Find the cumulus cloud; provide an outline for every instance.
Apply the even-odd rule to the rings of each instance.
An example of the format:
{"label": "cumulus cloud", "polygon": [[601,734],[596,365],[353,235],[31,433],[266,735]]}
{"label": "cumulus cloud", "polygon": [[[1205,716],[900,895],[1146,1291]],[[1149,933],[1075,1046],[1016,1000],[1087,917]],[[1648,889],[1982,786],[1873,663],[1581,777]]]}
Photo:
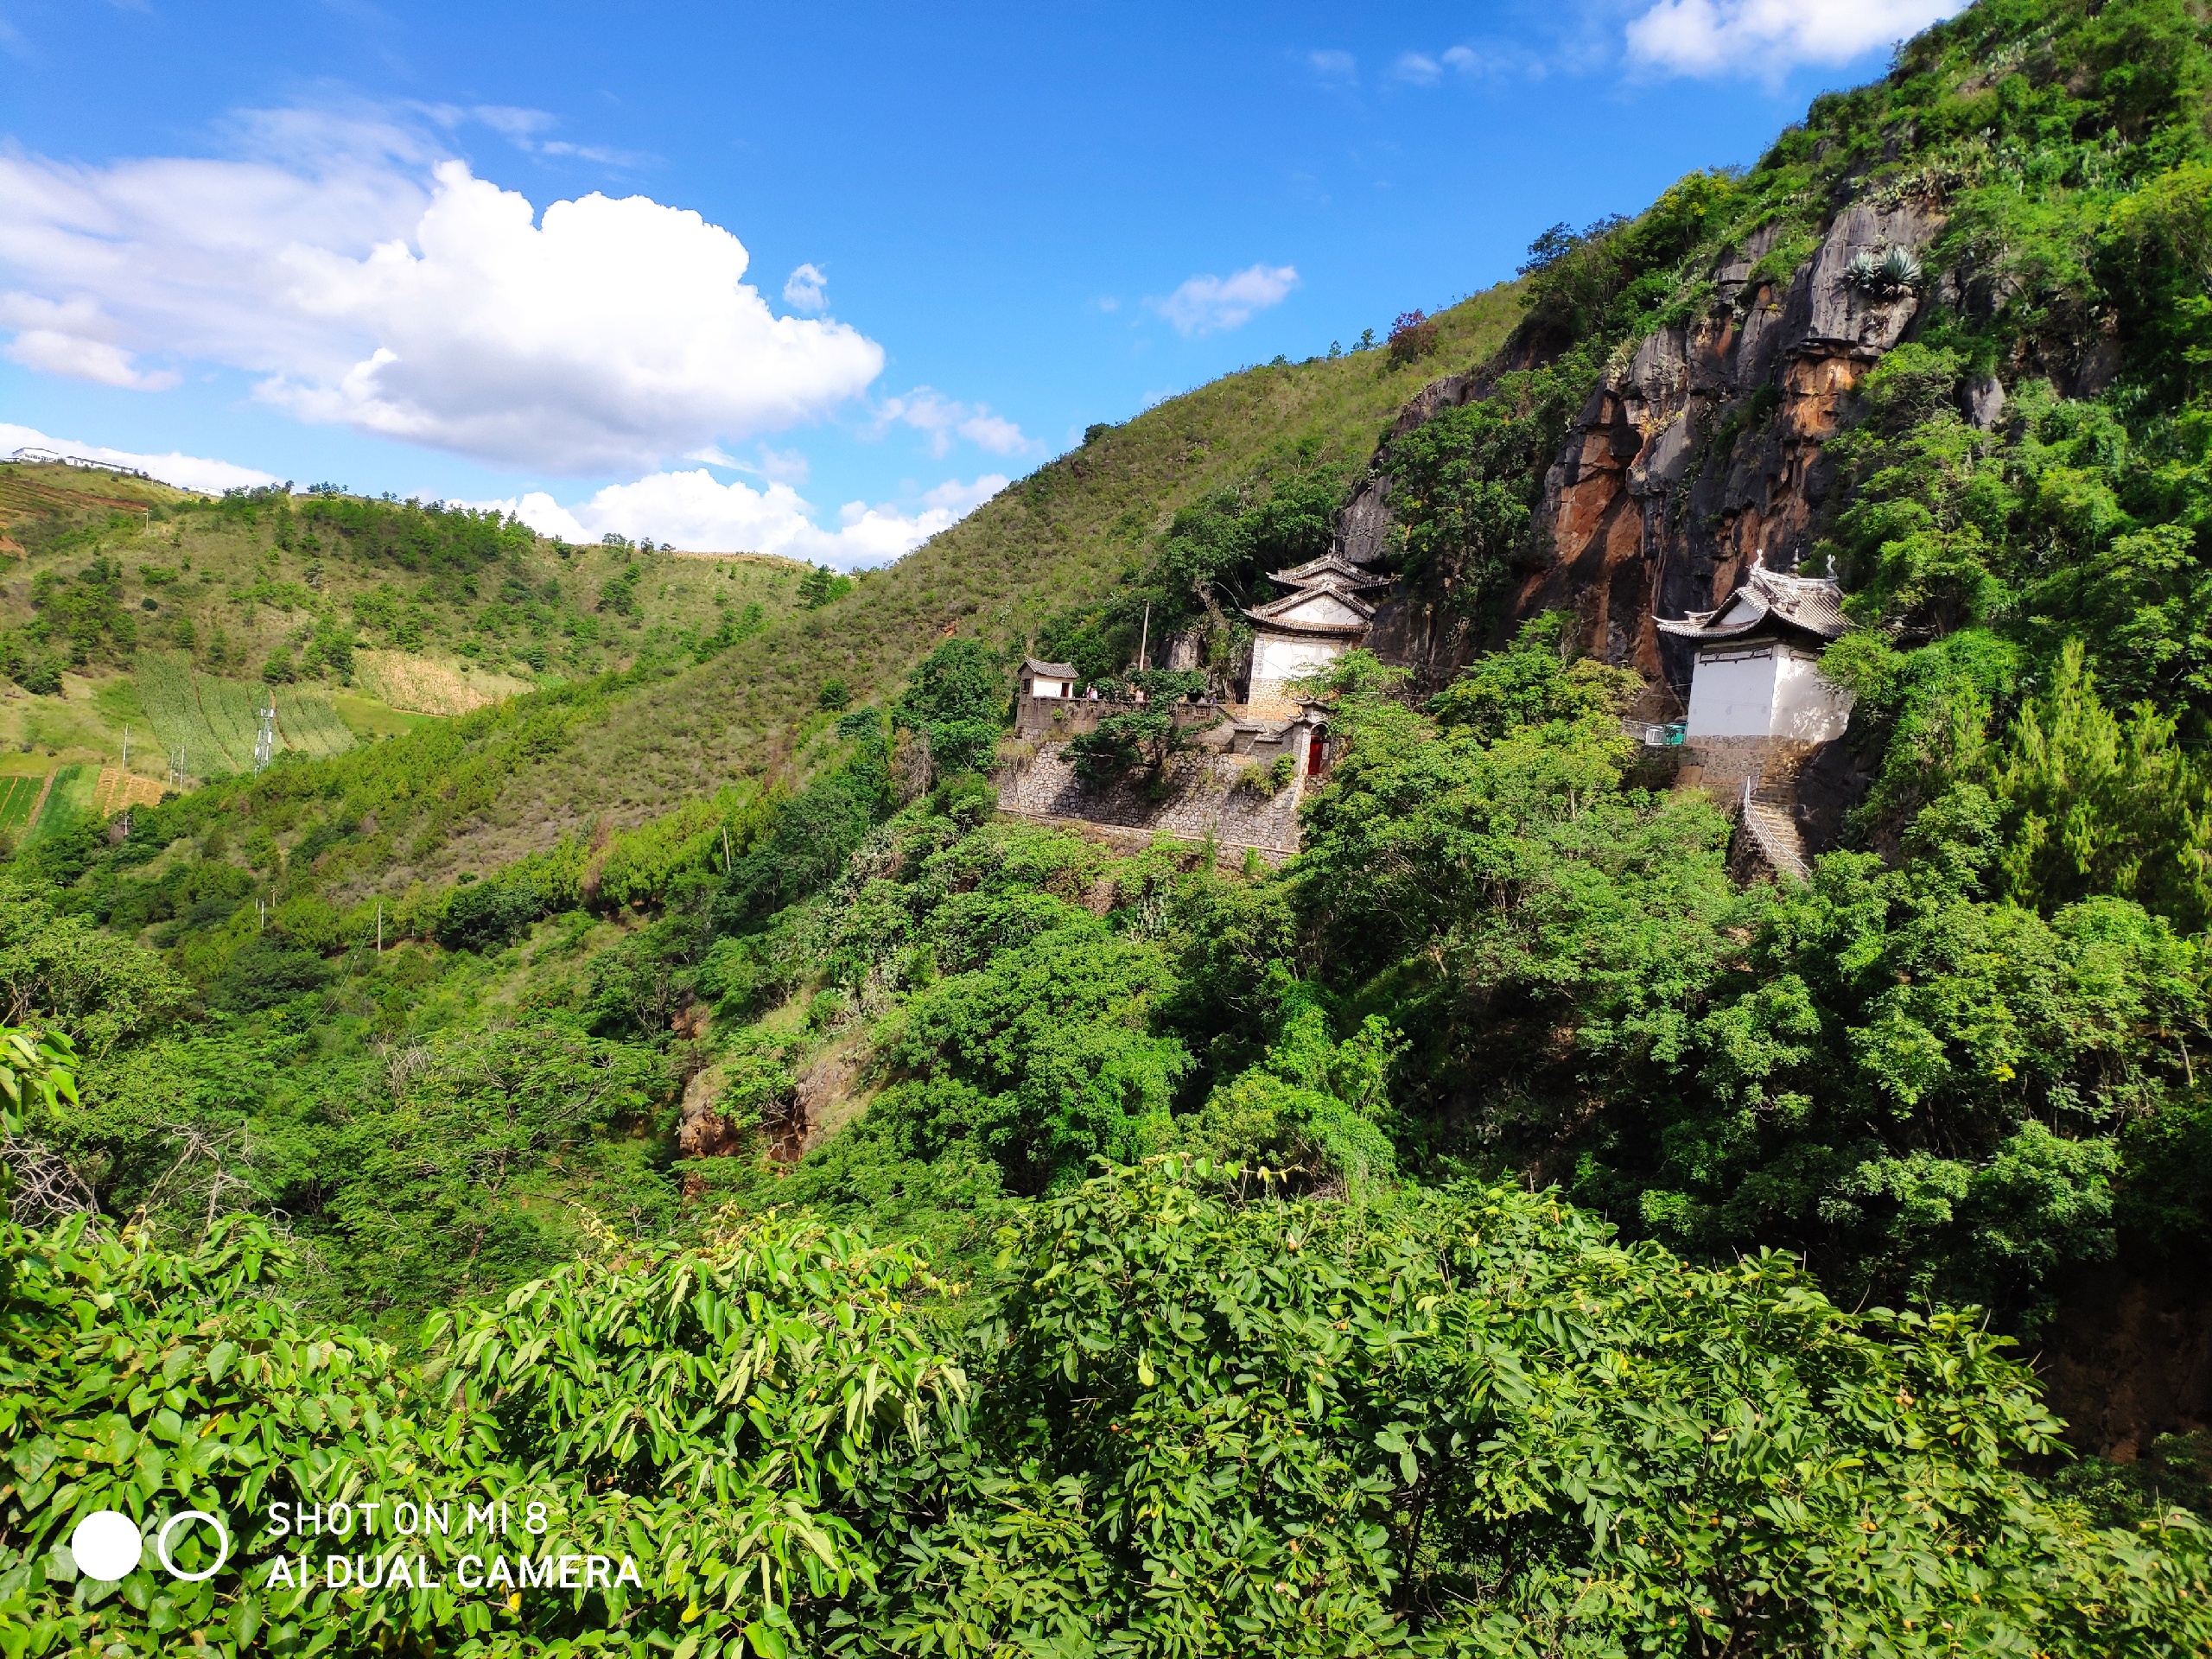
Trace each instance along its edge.
{"label": "cumulus cloud", "polygon": [[[225,364],[262,376],[257,395],[298,416],[499,462],[561,473],[638,469],[715,441],[741,438],[821,418],[864,391],[882,368],[883,350],[844,323],[777,315],[744,277],[750,256],[728,230],[643,196],[558,200],[537,215],[524,196],[476,177],[404,122],[279,111],[239,118],[240,143],[283,160],[140,160],[98,168],[0,153],[0,327],[16,330],[10,354],[37,369],[152,390],[173,370],[141,365],[145,355]],[[532,111],[506,111],[507,127],[528,136]]]}
{"label": "cumulus cloud", "polygon": [[1425,86],[1435,85],[1443,74],[1442,67],[1436,59],[1422,53],[1408,51],[1401,54],[1394,67],[1393,73],[1397,79],[1413,85]]}
{"label": "cumulus cloud", "polygon": [[1966,0],[1660,0],[1626,28],[1630,60],[1660,72],[1704,77],[1743,73],[1770,80],[1802,64],[1840,64],[1912,34],[1963,9]]}
{"label": "cumulus cloud", "polygon": [[996,454],[1014,454],[1031,448],[1031,442],[1015,423],[991,413],[986,405],[972,405],[944,398],[928,386],[921,386],[904,396],[888,398],[879,406],[874,430],[879,435],[893,424],[904,424],[928,434],[930,454],[939,458],[948,453],[955,435]]}
{"label": "cumulus cloud", "polygon": [[1236,328],[1259,311],[1280,303],[1300,281],[1297,270],[1292,266],[1272,267],[1258,264],[1225,277],[1208,274],[1191,276],[1166,298],[1147,302],[1181,334],[1187,337]]}
{"label": "cumulus cloud", "polygon": [[785,302],[794,309],[811,315],[821,314],[828,306],[826,275],[812,263],[798,265],[787,278],[782,291]]}
{"label": "cumulus cloud", "polygon": [[141,471],[177,487],[214,493],[228,488],[264,486],[278,482],[271,474],[215,459],[190,456],[177,453],[151,454],[121,450],[69,439],[55,438],[32,428],[0,422],[0,454],[11,454],[22,448],[42,449]]}
{"label": "cumulus cloud", "polygon": [[513,513],[542,533],[587,543],[610,532],[633,537],[648,537],[692,551],[753,551],[782,555],[849,569],[888,563],[944,530],[1007,486],[1005,475],[986,474],[969,482],[948,480],[907,504],[846,504],[833,531],[817,525],[813,510],[788,483],[771,481],[761,490],[738,480],[724,484],[702,469],[658,473],[631,483],[607,486],[582,502],[564,508],[549,493],[535,492],[514,499],[470,504]]}

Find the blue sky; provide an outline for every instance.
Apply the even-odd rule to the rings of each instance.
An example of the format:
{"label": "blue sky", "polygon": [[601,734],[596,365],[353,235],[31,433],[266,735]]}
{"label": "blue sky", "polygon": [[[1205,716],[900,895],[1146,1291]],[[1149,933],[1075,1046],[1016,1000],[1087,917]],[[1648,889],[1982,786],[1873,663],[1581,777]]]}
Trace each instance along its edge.
{"label": "blue sky", "polygon": [[12,428],[132,454],[208,458],[284,480],[518,504],[547,528],[652,535],[685,546],[762,546],[847,565],[893,556],[1081,435],[1244,363],[1312,353],[1503,279],[1545,226],[1635,210],[1688,168],[1751,160],[1815,92],[1878,73],[1890,44],[1959,0],[1553,0],[1552,4],[718,6],[382,0],[0,0],[0,448]]}

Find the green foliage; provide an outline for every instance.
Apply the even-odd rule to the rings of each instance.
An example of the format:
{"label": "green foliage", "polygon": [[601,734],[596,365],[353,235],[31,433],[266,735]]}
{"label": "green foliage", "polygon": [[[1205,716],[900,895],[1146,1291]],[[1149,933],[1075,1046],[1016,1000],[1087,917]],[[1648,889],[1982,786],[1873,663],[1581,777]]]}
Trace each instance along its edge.
{"label": "green foliage", "polygon": [[2101,703],[2078,641],[2064,647],[2048,691],[2024,703],[1994,785],[1997,795],[2018,817],[2000,865],[2005,887],[2017,901],[2055,906],[2102,893],[2130,897],[2194,931],[2212,920],[2212,796],[2200,763],[2177,743],[2175,721],[2146,701],[2118,720]]}
{"label": "green foliage", "polygon": [[66,1099],[73,1106],[78,1103],[75,1079],[78,1058],[73,1041],[64,1033],[0,1026],[0,1093],[6,1096],[6,1116],[0,1128],[11,1135],[22,1127],[22,1113],[27,1103],[42,1103],[49,1112],[59,1109],[60,1102]]}
{"label": "green foliage", "polygon": [[1611,714],[1643,683],[1634,671],[1612,668],[1589,658],[1576,658],[1563,648],[1569,616],[1554,611],[1524,623],[1512,648],[1480,658],[1429,703],[1428,711],[1443,728],[1464,727],[1477,740],[1490,742],[1515,728],[1562,721],[1578,723]]}
{"label": "green foliage", "polygon": [[237,948],[208,989],[210,1004],[232,1013],[247,1013],[279,1006],[299,995],[320,989],[328,980],[328,971],[321,957],[279,933],[258,933]]}
{"label": "green foliage", "polygon": [[983,769],[1007,722],[1011,701],[1007,676],[997,655],[980,640],[961,637],[944,642],[915,668],[896,710],[900,725],[926,735],[934,774],[939,776]]}
{"label": "green foliage", "polygon": [[[285,1295],[301,1263],[257,1224],[232,1224],[179,1255],[63,1228],[3,1236],[15,1283],[0,1329],[0,1386],[13,1479],[0,1493],[0,1609],[33,1650],[168,1651],[181,1630],[221,1655],[423,1646],[472,1656],[574,1652],[585,1644],[891,1654],[1053,1641],[1140,1652],[1699,1652],[1745,1631],[1777,1648],[1948,1653],[1961,1641],[2069,1656],[2194,1649],[2206,1641],[2204,1535],[2182,1514],[2100,1533],[2007,1464],[2052,1443],[2028,1374],[1967,1319],[1843,1314],[1777,1256],[1700,1271],[1650,1246],[1624,1246],[1549,1194],[1467,1187],[1368,1205],[1235,1198],[1208,1167],[1171,1160],[1087,1183],[1009,1229],[988,1318],[954,1326],[931,1318],[947,1289],[913,1254],[783,1215],[718,1223],[696,1248],[611,1247],[429,1327],[425,1359],[411,1363],[353,1327],[303,1322]],[[302,1544],[265,1522],[270,1503],[345,1497],[392,1544],[395,1503],[451,1500],[457,1532],[415,1535],[439,1590],[363,1596],[272,1582],[275,1560]],[[105,1506],[151,1518],[189,1505],[238,1522],[236,1568],[188,1586],[143,1567],[115,1587],[76,1580],[64,1543],[78,1514]],[[580,1594],[476,1593],[458,1586],[462,1500],[542,1503],[545,1532],[499,1547],[520,1555],[602,1553],[639,1570]],[[179,1548],[188,1571],[207,1559],[203,1536]]]}
{"label": "green foliage", "polygon": [[532,883],[507,880],[496,880],[459,887],[443,905],[435,931],[439,943],[450,950],[484,950],[507,944],[547,912],[547,901]]}
{"label": "green foliage", "polygon": [[1124,709],[1104,716],[1094,729],[1078,735],[1067,745],[1075,772],[1087,782],[1100,784],[1114,781],[1141,766],[1157,768],[1182,747],[1184,734],[1167,710],[1147,709]]}
{"label": "green foliage", "polygon": [[1152,701],[1170,703],[1202,697],[1208,689],[1209,677],[1203,671],[1142,670],[1129,677],[1129,684]]}
{"label": "green foliage", "polygon": [[2195,948],[2129,903],[2104,898],[2062,910],[2050,919],[1966,897],[1990,855],[1994,812],[1971,791],[1923,815],[1913,868],[1888,873],[1864,856],[1823,859],[1811,887],[1778,899],[1759,925],[1745,966],[1722,982],[1698,1033],[1704,1090],[1687,1093],[1657,1130],[1658,1178],[1637,1201],[1661,1234],[1705,1249],[1724,1239],[1782,1238],[1807,1251],[1839,1289],[2040,1305],[2039,1288],[2058,1267],[2111,1254],[2111,1190],[2123,1124],[2160,1114],[2186,1079],[2185,1046],[2199,1039],[2206,1012]]}
{"label": "green foliage", "polygon": [[1387,455],[1393,512],[1404,528],[1407,582],[1432,602],[1448,603],[1467,617],[1484,617],[1519,562],[1536,556],[1535,508],[1541,498],[1542,475],[1585,397],[1594,363],[1587,353],[1573,353],[1545,369],[1507,373],[1487,398],[1447,410],[1389,443]]}
{"label": "green foliage", "polygon": [[[1412,1038],[1424,1069],[1442,1078],[1513,1078],[1516,1089],[1569,1092],[1679,1055],[1739,903],[1723,867],[1726,823],[1700,796],[1653,796],[1623,785],[1630,747],[1604,708],[1607,686],[1599,680],[1597,697],[1569,700],[1575,715],[1512,728],[1484,744],[1468,724],[1441,728],[1374,689],[1340,693],[1330,722],[1342,753],[1307,809],[1306,847],[1292,868],[1293,886],[1331,981],[1356,988],[1354,1007],[1370,998]],[[1510,666],[1464,698],[1446,692],[1444,705],[1479,714],[1521,675]],[[1342,675],[1357,685],[1368,668],[1347,658]]]}
{"label": "green foliage", "polygon": [[1190,1064],[1179,1039],[1152,1033],[1154,1006],[1172,982],[1170,965],[1158,948],[1115,936],[1106,925],[1058,903],[1031,907],[1014,938],[1002,934],[974,968],[938,980],[913,997],[882,1043],[892,1085],[870,1110],[870,1122],[906,1156],[927,1160],[956,1141],[970,1141],[998,1160],[1014,1190],[1033,1192],[1082,1177],[1094,1155],[1127,1162],[1148,1153],[1165,1137],[1173,1092]]}
{"label": "green foliage", "polygon": [[1178,1128],[1183,1142],[1223,1166],[1253,1166],[1274,1179],[1294,1179],[1309,1186],[1372,1185],[1393,1173],[1395,1152],[1382,1124],[1389,1111],[1385,1083],[1392,1063],[1403,1046],[1379,1016],[1370,1015],[1353,1036],[1340,1044],[1332,1041],[1327,1016],[1306,987],[1288,998],[1281,1038],[1262,1061],[1217,1089],[1201,1110]]}
{"label": "green foliage", "polygon": [[817,609],[846,595],[852,590],[853,581],[850,576],[840,574],[825,566],[811,566],[800,582],[798,590],[801,605],[807,609]]}

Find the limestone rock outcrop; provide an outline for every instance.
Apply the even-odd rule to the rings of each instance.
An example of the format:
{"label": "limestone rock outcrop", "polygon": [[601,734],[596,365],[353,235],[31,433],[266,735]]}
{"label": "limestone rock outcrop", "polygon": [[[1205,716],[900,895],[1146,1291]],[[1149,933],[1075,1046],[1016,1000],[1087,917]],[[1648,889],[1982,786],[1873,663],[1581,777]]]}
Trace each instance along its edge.
{"label": "limestone rock outcrop", "polygon": [[[1506,607],[1503,632],[1541,610],[1573,612],[1580,646],[1612,663],[1638,668],[1656,687],[1687,687],[1688,653],[1658,632],[1654,620],[1722,604],[1763,550],[1770,566],[1789,570],[1810,550],[1819,515],[1835,486],[1825,453],[1849,397],[1872,364],[1909,335],[1928,290],[1947,280],[1922,269],[1945,218],[1925,202],[1861,200],[1843,206],[1827,223],[1813,253],[1784,277],[1765,269],[1783,232],[1767,226],[1715,264],[1711,308],[1692,322],[1658,329],[1606,371],[1580,411],[1546,476],[1540,515],[1545,557],[1522,575]],[[1371,645],[1380,654],[1445,677],[1484,645],[1452,621],[1401,601],[1378,611]],[[1402,409],[1392,430],[1399,435],[1491,391],[1490,370],[1433,381]],[[1388,545],[1388,478],[1372,478],[1340,518],[1338,544],[1363,551]],[[2005,394],[1993,378],[1970,388],[1968,416],[1980,424],[1998,419]]]}

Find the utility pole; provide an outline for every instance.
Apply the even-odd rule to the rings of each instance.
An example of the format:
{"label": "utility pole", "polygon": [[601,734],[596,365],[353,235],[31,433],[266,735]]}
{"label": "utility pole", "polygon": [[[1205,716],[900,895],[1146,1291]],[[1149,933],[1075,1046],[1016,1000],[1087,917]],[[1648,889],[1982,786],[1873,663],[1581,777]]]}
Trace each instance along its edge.
{"label": "utility pole", "polygon": [[122,770],[127,774],[129,768],[129,748],[130,729],[127,724],[123,728]]}
{"label": "utility pole", "polygon": [[376,954],[380,959],[382,944],[382,906],[380,897],[377,901],[376,921]]}
{"label": "utility pole", "polygon": [[1150,603],[1147,601],[1144,609],[1138,670],[1141,673],[1147,668],[1149,615]]}
{"label": "utility pole", "polygon": [[721,838],[725,858],[725,873],[727,877],[730,873],[733,867],[726,823],[721,828]]}

